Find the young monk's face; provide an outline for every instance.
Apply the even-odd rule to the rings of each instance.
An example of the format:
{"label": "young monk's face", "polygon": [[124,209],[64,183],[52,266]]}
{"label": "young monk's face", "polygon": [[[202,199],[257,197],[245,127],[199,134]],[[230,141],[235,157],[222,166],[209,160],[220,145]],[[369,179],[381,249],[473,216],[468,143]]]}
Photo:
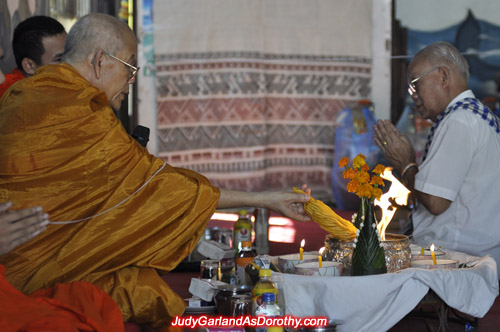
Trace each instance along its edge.
{"label": "young monk's face", "polygon": [[64,32],[54,36],[48,36],[43,38],[42,41],[45,51],[41,58],[41,66],[49,64],[56,64],[60,63],[62,55],[63,55],[64,49],[67,34],[68,33]]}

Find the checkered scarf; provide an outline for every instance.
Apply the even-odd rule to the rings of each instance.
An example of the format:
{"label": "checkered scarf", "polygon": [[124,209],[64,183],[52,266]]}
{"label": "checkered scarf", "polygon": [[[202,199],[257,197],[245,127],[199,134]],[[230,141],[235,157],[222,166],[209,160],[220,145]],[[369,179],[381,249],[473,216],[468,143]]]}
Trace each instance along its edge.
{"label": "checkered scarf", "polygon": [[434,135],[434,133],[440,122],[450,113],[458,109],[462,109],[472,111],[473,114],[480,116],[483,120],[487,121],[490,126],[495,130],[495,132],[500,134],[500,119],[487,107],[483,105],[480,101],[475,98],[465,98],[461,100],[450,106],[440,114],[438,116],[436,120],[432,126],[428,135],[424,153],[423,157],[423,161],[425,160]]}

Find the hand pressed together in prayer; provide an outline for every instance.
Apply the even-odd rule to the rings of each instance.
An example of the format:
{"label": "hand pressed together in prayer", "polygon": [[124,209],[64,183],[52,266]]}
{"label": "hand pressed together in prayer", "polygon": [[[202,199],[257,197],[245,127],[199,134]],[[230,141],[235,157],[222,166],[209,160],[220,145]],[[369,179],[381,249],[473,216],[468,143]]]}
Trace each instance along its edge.
{"label": "hand pressed together in prayer", "polygon": [[416,158],[416,154],[412,144],[408,137],[397,130],[395,126],[388,120],[379,120],[374,126],[375,135],[374,136],[375,143],[380,147],[386,158],[399,172],[403,171],[404,167],[411,163],[415,162]]}
{"label": "hand pressed together in prayer", "polygon": [[16,247],[26,242],[34,237],[44,230],[49,221],[48,215],[43,213],[42,208],[38,207],[9,211],[9,209],[12,205],[11,201],[6,203],[0,204],[0,256],[7,253]]}

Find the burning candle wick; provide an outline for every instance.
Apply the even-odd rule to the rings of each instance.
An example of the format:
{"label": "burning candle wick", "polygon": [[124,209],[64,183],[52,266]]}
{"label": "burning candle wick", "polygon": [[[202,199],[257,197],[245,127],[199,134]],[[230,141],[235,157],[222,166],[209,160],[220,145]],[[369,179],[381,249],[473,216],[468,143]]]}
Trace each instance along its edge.
{"label": "burning candle wick", "polygon": [[319,263],[319,268],[322,268],[322,254],[325,248],[323,246],[319,251],[318,261]]}
{"label": "burning candle wick", "polygon": [[433,243],[430,247],[431,253],[432,258],[434,266],[435,265],[437,265],[436,257],[434,251],[435,247]]}

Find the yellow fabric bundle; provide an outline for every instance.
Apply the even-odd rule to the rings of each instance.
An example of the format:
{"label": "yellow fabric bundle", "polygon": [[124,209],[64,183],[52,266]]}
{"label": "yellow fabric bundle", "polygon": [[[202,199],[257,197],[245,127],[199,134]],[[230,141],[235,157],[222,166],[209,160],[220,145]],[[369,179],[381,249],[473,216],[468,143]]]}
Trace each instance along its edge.
{"label": "yellow fabric bundle", "polygon": [[[304,205],[306,213],[310,216],[312,220],[320,225],[320,227],[328,232],[335,238],[342,240],[351,240],[355,238],[357,229],[351,222],[343,218],[337,214],[329,207],[321,201],[311,197],[309,201]],[[306,193],[303,191],[294,187],[293,190],[296,193]]]}

